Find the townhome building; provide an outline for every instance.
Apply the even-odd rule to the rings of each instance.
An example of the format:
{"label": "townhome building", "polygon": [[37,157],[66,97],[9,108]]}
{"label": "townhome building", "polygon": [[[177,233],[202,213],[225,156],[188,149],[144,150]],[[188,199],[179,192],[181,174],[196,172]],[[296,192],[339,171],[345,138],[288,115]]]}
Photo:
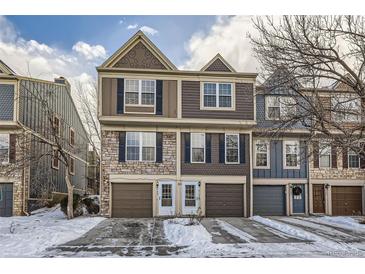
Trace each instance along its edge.
{"label": "townhome building", "polygon": [[[365,215],[365,158],[359,156],[359,153],[349,148],[344,147],[319,136],[312,146],[310,155],[309,176],[310,203],[309,213],[314,214],[341,215]],[[359,148],[364,145],[365,141],[361,136],[356,137],[356,133],[355,129],[364,124],[365,118],[363,110],[361,110],[361,99],[347,86],[342,83],[338,83],[332,87],[320,90],[320,102],[326,112],[327,119],[340,124],[344,128],[348,128],[349,135],[359,139],[358,144]],[[340,134],[334,129],[332,129],[333,134]]]}
{"label": "townhome building", "polygon": [[[70,179],[75,188],[75,193],[84,194],[86,190],[87,155],[89,143],[87,135],[71,96],[70,84],[63,78],[57,78],[54,82],[46,81],[18,75],[5,63],[0,61],[0,216],[23,215],[51,200],[58,194],[63,195],[67,192],[65,180],[65,164],[54,154],[52,133],[50,128],[55,128],[58,134],[64,141],[63,145],[70,158]],[[49,115],[52,115],[54,126],[49,127]]]}
{"label": "townhome building", "polygon": [[293,97],[294,93],[291,89],[290,83],[282,83],[283,71],[278,70],[265,80],[265,82],[257,87],[256,96],[256,115],[257,125],[253,131],[253,215],[282,215],[305,214],[309,213],[308,195],[309,191],[308,176],[308,166],[306,138],[307,131],[301,123],[297,122],[284,127],[287,114],[291,115],[300,110],[296,105],[296,101]]}
{"label": "townhome building", "polygon": [[101,126],[101,213],[106,216],[119,217],[187,216],[196,214],[209,217],[220,216],[237,216],[246,217],[252,215],[252,165],[251,161],[252,137],[252,129],[255,124],[255,82],[257,74],[237,72],[219,53],[199,71],[177,69],[169,60],[140,30],[98,68],[98,115]]}

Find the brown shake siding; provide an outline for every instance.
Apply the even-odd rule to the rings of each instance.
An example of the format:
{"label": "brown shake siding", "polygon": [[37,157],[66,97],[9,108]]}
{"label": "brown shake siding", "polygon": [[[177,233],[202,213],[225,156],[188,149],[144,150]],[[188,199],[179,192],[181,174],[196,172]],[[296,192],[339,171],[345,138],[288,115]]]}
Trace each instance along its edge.
{"label": "brown shake siding", "polygon": [[231,72],[231,71],[220,59],[216,59],[210,66],[205,69],[205,71],[216,71]]}
{"label": "brown shake siding", "polygon": [[235,83],[235,98],[236,103],[235,107],[235,111],[209,110],[200,110],[200,81],[182,81],[182,118],[194,118],[225,119],[254,120],[254,107],[253,88],[253,84],[249,83]]}
{"label": "brown shake siding", "polygon": [[[102,78],[102,116],[117,116],[117,78]],[[158,117],[162,117],[177,118],[177,80],[163,80],[163,111],[162,115],[158,115]],[[125,113],[119,115],[126,116],[155,116],[154,108],[138,107],[129,106],[126,108],[126,112],[136,112],[138,113]],[[148,113],[139,114],[138,112],[148,112]]]}
{"label": "brown shake siding", "polygon": [[211,138],[211,163],[185,163],[185,135],[181,133],[181,174],[184,175],[228,175],[245,176],[250,177],[250,167],[249,144],[249,135],[246,135],[245,142],[245,158],[246,160],[244,164],[231,164],[219,163],[219,133],[213,133]]}

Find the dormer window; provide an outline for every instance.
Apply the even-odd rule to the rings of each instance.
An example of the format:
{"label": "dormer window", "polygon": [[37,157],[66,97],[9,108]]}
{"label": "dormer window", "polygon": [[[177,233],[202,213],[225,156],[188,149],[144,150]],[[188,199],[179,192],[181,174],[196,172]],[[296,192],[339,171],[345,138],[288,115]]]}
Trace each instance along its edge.
{"label": "dormer window", "polygon": [[156,85],[156,81],[154,80],[138,80],[126,79],[125,82],[125,103],[126,105],[137,106],[154,106],[155,102]]}
{"label": "dormer window", "polygon": [[201,100],[201,109],[217,109],[230,110],[234,109],[233,83],[209,83],[207,82],[203,84]]}

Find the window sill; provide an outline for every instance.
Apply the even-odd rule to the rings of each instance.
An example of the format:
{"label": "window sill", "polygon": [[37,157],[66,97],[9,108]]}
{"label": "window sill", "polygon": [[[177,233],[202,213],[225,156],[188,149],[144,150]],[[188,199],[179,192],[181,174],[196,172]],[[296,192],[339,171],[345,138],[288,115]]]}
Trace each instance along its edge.
{"label": "window sill", "polygon": [[200,107],[200,110],[203,111],[236,111],[236,109],[231,107],[230,108],[226,107],[228,108],[220,107]]}
{"label": "window sill", "polygon": [[284,166],[283,169],[294,170],[300,170],[300,166],[292,167],[288,166],[290,167],[287,166]]}
{"label": "window sill", "polygon": [[150,108],[155,107],[155,104],[151,105],[147,105],[133,104],[125,104],[125,107],[135,107]]}
{"label": "window sill", "polygon": [[271,167],[269,166],[254,166],[253,169],[271,169]]}

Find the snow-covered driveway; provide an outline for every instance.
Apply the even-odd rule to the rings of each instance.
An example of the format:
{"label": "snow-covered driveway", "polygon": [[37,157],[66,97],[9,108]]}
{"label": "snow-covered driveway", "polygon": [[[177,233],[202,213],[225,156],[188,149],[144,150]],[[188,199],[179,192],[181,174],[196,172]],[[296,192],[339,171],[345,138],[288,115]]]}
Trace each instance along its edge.
{"label": "snow-covered driveway", "polygon": [[54,208],[38,210],[35,214],[28,217],[0,217],[0,257],[39,257],[44,256],[46,249],[77,238],[84,234],[105,218],[98,217],[79,217],[72,220],[67,220],[65,216],[58,207]]}
{"label": "snow-covered driveway", "polygon": [[200,223],[190,224],[188,219],[177,218],[173,219],[107,219],[80,238],[57,247],[49,252],[48,256],[86,257],[101,256],[132,256],[136,257],[147,256],[196,257],[365,257],[365,226],[357,222],[354,218],[346,217],[264,217],[256,216],[249,219],[241,218],[205,218]]}

